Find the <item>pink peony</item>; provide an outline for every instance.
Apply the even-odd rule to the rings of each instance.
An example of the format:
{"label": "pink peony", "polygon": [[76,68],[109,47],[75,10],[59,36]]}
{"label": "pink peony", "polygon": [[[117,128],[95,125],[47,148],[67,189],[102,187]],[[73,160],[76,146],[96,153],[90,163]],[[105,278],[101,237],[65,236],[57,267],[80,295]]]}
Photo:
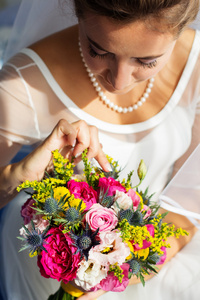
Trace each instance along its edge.
{"label": "pink peony", "polygon": [[159,262],[158,260],[157,265],[160,265],[164,263],[166,259],[167,255],[166,251],[166,247],[162,246],[161,249],[163,251],[163,255],[161,256]]}
{"label": "pink peony", "polygon": [[97,192],[90,186],[85,182],[76,182],[75,180],[71,180],[67,183],[67,187],[72,195],[73,193],[76,199],[77,198],[84,200],[83,201],[86,205],[86,210],[87,210],[95,203],[97,203]]}
{"label": "pink peony", "polygon": [[86,214],[85,217],[86,221],[89,225],[90,228],[94,231],[98,229],[99,227],[99,232],[106,231],[110,231],[115,228],[118,222],[117,216],[116,215],[113,209],[104,207],[99,204],[93,204],[93,205],[90,209]]}
{"label": "pink peony", "polygon": [[78,265],[80,261],[80,254],[75,254],[77,248],[73,246],[73,241],[68,234],[63,234],[61,228],[51,228],[47,233],[52,235],[45,240],[47,244],[43,244],[47,252],[43,250],[39,256],[38,254],[38,267],[39,265],[41,275],[46,278],[51,278],[56,279],[59,281],[63,280],[64,283],[67,283],[75,278],[79,266]]}
{"label": "pink peony", "polygon": [[113,196],[117,190],[119,191],[126,192],[126,189],[122,186],[120,182],[117,181],[111,177],[105,178],[107,177],[104,177],[99,179],[99,188],[104,191],[105,194],[108,191],[107,195],[109,196]]}
{"label": "pink peony", "polygon": [[110,272],[107,277],[100,282],[93,290],[97,291],[95,290],[101,289],[105,291],[120,292],[124,291],[126,288],[129,282],[128,276],[129,270],[129,264],[125,263],[120,266],[123,270],[123,274],[124,276],[121,283],[120,283],[118,279],[114,274],[113,272]]}
{"label": "pink peony", "polygon": [[30,222],[33,217],[34,214],[35,216],[36,210],[32,208],[34,203],[35,203],[35,200],[31,198],[29,198],[24,204],[21,209],[21,216],[23,217],[24,221],[24,225],[26,225]]}
{"label": "pink peony", "polygon": [[[134,250],[136,250],[136,251],[141,249],[145,249],[149,247],[150,247],[151,243],[150,241],[144,240],[143,243],[143,247],[140,248],[138,245],[139,244],[134,244],[133,247],[134,245]],[[148,225],[144,225],[146,226],[148,231],[149,231],[150,235],[154,237],[154,226],[150,224],[146,224]]]}
{"label": "pink peony", "polygon": [[138,206],[140,203],[140,198],[139,196],[134,190],[130,189],[127,193],[128,196],[132,199],[133,207],[134,211],[137,210]]}

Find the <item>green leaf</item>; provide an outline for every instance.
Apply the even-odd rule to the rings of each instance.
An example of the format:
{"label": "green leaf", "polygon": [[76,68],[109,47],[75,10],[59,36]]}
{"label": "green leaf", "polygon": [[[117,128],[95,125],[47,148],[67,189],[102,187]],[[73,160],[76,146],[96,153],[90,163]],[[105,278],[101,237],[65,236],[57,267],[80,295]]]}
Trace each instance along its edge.
{"label": "green leaf", "polygon": [[60,287],[58,291],[54,294],[49,296],[48,300],[74,300],[78,298],[71,295],[64,291],[62,287]]}
{"label": "green leaf", "polygon": [[140,275],[139,275],[142,285],[145,286],[145,282],[144,277],[140,272]]}

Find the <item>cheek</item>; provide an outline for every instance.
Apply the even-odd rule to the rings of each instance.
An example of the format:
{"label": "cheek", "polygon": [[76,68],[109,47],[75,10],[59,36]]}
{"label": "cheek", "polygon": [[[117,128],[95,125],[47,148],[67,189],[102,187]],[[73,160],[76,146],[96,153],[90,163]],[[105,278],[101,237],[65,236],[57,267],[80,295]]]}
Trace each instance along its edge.
{"label": "cheek", "polygon": [[139,81],[144,81],[156,76],[163,68],[166,64],[168,61],[169,57],[164,57],[166,58],[159,59],[156,66],[151,68],[145,67],[140,67],[132,73],[134,77],[135,78]]}
{"label": "cheek", "polygon": [[84,59],[88,67],[92,72],[92,73],[97,74],[102,74],[105,69],[108,69],[108,66],[106,62],[106,59],[97,57],[91,57],[89,53],[89,49],[86,49],[83,53]]}

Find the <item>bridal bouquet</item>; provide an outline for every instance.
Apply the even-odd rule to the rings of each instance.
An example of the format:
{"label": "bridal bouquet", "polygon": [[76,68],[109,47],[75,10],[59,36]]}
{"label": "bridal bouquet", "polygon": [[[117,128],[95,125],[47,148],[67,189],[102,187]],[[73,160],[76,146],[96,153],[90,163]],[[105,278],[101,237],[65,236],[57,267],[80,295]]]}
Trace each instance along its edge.
{"label": "bridal bouquet", "polygon": [[87,159],[87,151],[83,153],[82,158],[84,165],[83,175],[74,174],[74,165],[66,159],[56,150],[53,154],[53,171],[45,176],[41,181],[25,181],[18,187],[18,191],[31,188],[30,197],[22,207],[21,212],[24,224],[20,231],[20,238],[24,243],[22,250],[29,248],[29,256],[37,256],[37,262],[41,275],[47,278],[52,278],[61,281],[61,287],[55,294],[50,296],[48,300],[75,299],[83,293],[71,285],[72,281],[83,290],[92,291],[100,289],[117,292],[125,290],[132,276],[137,276],[145,285],[144,276],[151,273],[156,273],[156,265],[164,263],[166,256],[166,248],[171,246],[167,243],[168,236],[178,236],[188,234],[180,228],[175,230],[174,226],[163,222],[164,214],[158,214],[158,205],[149,203],[152,196],[148,196],[148,188],[143,192],[138,189],[146,174],[146,167],[142,159],[137,170],[139,184],[133,186],[131,182],[133,171],[128,174],[126,179],[118,181],[119,171],[118,163],[109,158],[112,168],[112,172],[105,173],[99,168],[93,167]]}

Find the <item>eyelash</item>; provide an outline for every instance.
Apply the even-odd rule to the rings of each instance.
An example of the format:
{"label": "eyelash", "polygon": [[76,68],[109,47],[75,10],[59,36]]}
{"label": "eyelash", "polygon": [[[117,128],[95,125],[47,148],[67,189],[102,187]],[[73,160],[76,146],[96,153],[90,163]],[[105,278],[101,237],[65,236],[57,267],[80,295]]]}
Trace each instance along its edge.
{"label": "eyelash", "polygon": [[[91,45],[89,45],[89,54],[92,58],[96,58],[97,57],[101,59],[103,59],[108,55],[111,53],[99,54],[93,49]],[[143,68],[152,68],[156,66],[157,64],[157,60],[155,60],[149,63],[145,63],[141,61],[138,58],[137,61]]]}
{"label": "eyelash", "polygon": [[98,54],[91,46],[90,44],[89,47],[89,53],[92,58],[96,58],[97,57],[102,59],[106,57],[108,54],[109,53],[102,54]]}
{"label": "eyelash", "polygon": [[147,68],[152,68],[156,66],[157,64],[157,60],[155,60],[149,63],[145,63],[139,60],[137,60],[140,65],[141,63],[142,67]]}

